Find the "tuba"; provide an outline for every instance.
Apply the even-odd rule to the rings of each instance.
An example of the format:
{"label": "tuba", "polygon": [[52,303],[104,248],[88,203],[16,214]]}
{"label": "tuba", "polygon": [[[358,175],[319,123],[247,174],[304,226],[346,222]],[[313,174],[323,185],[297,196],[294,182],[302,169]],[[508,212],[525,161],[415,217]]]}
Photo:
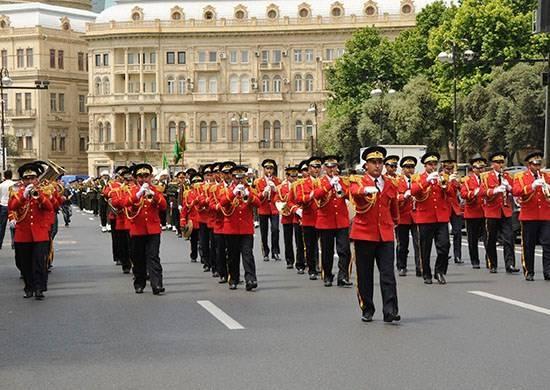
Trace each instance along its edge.
{"label": "tuba", "polygon": [[37,163],[42,165],[46,167],[45,171],[39,178],[39,183],[37,187],[31,192],[31,196],[36,199],[40,196],[40,192],[44,193],[45,195],[50,196],[56,191],[63,192],[64,188],[63,186],[57,183],[58,178],[65,174],[65,169],[56,163],[51,160],[45,161],[37,161]]}

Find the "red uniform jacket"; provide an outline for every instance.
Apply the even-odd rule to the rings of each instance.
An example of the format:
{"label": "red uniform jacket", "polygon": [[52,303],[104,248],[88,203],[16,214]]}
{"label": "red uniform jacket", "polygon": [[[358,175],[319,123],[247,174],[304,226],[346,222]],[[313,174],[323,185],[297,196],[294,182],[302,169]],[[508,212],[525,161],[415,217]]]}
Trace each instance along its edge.
{"label": "red uniform jacket", "polygon": [[28,243],[50,241],[49,233],[51,226],[51,216],[53,212],[53,207],[50,199],[41,192],[38,199],[30,198],[24,198],[24,190],[22,187],[17,193],[12,195],[8,203],[8,210],[13,216],[16,222],[14,241],[18,243]]}
{"label": "red uniform jacket", "polygon": [[412,185],[412,178],[408,179],[404,174],[397,179],[397,184],[398,194],[397,196],[399,212],[399,224],[406,225],[410,225],[415,223],[414,218],[414,197],[410,196],[406,200],[404,195],[406,191],[411,189]]}
{"label": "red uniform jacket", "polygon": [[478,178],[475,174],[471,173],[471,174],[464,178],[461,187],[461,198],[465,200],[464,213],[464,219],[473,219],[484,218],[483,205],[483,198],[481,195],[481,178]]}
{"label": "red uniform jacket", "polygon": [[448,187],[452,187],[448,194],[448,197],[450,205],[450,211],[454,212],[454,214],[458,216],[462,216],[464,212],[464,206],[460,204],[459,200],[458,195],[460,191],[460,184],[457,182],[453,181],[448,183]]}
{"label": "red uniform jacket", "polygon": [[350,177],[350,193],[356,208],[356,213],[351,230],[350,238],[356,240],[383,242],[390,242],[394,241],[394,227],[398,222],[399,218],[398,203],[398,189],[397,180],[393,180],[388,177],[383,176],[384,183],[384,187],[381,193],[365,195],[364,188],[368,186],[375,186],[373,179],[368,175],[364,175],[363,177],[357,176]]}
{"label": "red uniform jacket", "polygon": [[109,211],[110,218],[115,220],[115,230],[130,230],[130,223],[126,215],[125,210],[127,202],[127,198],[128,194],[126,186],[124,186],[118,182],[112,182],[109,186],[105,187],[107,189],[108,187],[112,188],[106,193],[106,198],[113,208],[117,210],[117,213],[114,213],[110,208]]}
{"label": "red uniform jacket", "polygon": [[342,196],[338,196],[330,183],[330,177],[324,176],[318,181],[318,185],[314,191],[314,197],[318,207],[316,223],[315,225],[316,229],[332,229],[349,228],[350,222],[348,208],[345,200],[349,197],[349,186],[340,180],[342,186],[343,194]]}
{"label": "red uniform jacket", "polygon": [[281,224],[293,224],[296,222],[296,218],[295,211],[298,207],[294,202],[293,197],[292,184],[285,180],[282,184],[277,187],[277,191],[275,197],[275,202],[285,202],[286,206],[281,215]]}
{"label": "red uniform jacket", "polygon": [[219,199],[221,207],[223,207],[224,217],[223,234],[230,235],[254,235],[254,220],[253,207],[259,207],[261,202],[255,190],[251,188],[248,188],[250,194],[248,200],[245,202],[242,197],[236,197],[233,193],[236,184],[232,184],[231,186],[225,187],[221,190],[220,199]]}
{"label": "red uniform jacket", "polygon": [[[529,170],[526,172],[522,172],[516,175],[513,182],[513,195],[520,198],[521,206],[519,217],[519,221],[546,221],[550,220],[550,199],[546,198],[541,187],[539,187],[533,190],[532,185],[535,179],[533,173]],[[539,177],[544,179],[550,185],[550,173],[540,173]]]}
{"label": "red uniform jacket", "polygon": [[[275,205],[275,199],[276,191],[272,191],[270,196],[265,196],[263,192],[267,186],[268,179],[264,176],[265,177],[260,178],[255,181],[255,185],[260,201],[260,205],[258,208],[258,215],[278,215],[279,213]],[[280,179],[274,176],[269,179],[276,185],[274,186],[279,186],[281,183]]]}
{"label": "red uniform jacket", "polygon": [[202,222],[200,214],[198,210],[204,208],[203,203],[205,198],[197,189],[193,189],[184,191],[182,198],[182,208],[180,214],[180,226],[185,226],[190,219],[193,225],[193,230],[199,229],[199,223],[207,223],[206,221]]}
{"label": "red uniform jacket", "polygon": [[[105,199],[108,202],[111,197],[111,193],[112,191],[121,187],[121,183],[113,180],[107,183],[103,189],[102,194],[101,194]],[[108,219],[111,220],[116,220],[117,218],[117,214],[113,213],[110,207],[107,210]],[[115,221],[115,225],[116,227],[116,223]]]}
{"label": "red uniform jacket", "polygon": [[213,229],[215,234],[224,234],[224,224],[225,216],[224,214],[225,210],[221,205],[220,201],[222,194],[226,191],[226,186],[224,182],[211,185],[210,189],[209,204],[209,208],[211,211],[211,215],[213,215],[212,223]]}
{"label": "red uniform jacket", "polygon": [[450,205],[448,199],[448,191],[452,194],[455,189],[449,184],[445,190],[437,182],[432,184],[427,181],[428,174],[425,172],[413,176],[412,181],[411,193],[416,198],[416,206],[415,221],[417,224],[432,223],[448,223],[450,219]]}
{"label": "red uniform jacket", "polygon": [[130,193],[127,197],[127,202],[128,212],[130,216],[130,236],[138,236],[160,234],[161,230],[159,212],[166,210],[167,206],[166,200],[163,194],[157,191],[151,185],[151,190],[155,193],[152,201],[146,200],[143,195],[139,200],[136,195],[141,186],[136,186],[130,190]]}
{"label": "red uniform jacket", "polygon": [[317,205],[315,201],[311,198],[311,194],[315,187],[316,183],[318,180],[311,177],[301,180],[297,181],[294,187],[295,196],[295,200],[296,204],[302,207],[302,215],[301,222],[302,226],[310,227],[314,227],[316,223],[317,215]]}
{"label": "red uniform jacket", "polygon": [[[485,218],[500,219],[502,216],[511,217],[512,213],[512,203],[513,201],[510,197],[500,193],[495,194],[493,190],[500,185],[500,183],[496,172],[493,169],[491,172],[483,173],[481,177],[482,184],[480,193],[483,198],[483,209]],[[503,173],[502,178],[507,180],[510,185],[512,185],[513,181],[508,173]]]}

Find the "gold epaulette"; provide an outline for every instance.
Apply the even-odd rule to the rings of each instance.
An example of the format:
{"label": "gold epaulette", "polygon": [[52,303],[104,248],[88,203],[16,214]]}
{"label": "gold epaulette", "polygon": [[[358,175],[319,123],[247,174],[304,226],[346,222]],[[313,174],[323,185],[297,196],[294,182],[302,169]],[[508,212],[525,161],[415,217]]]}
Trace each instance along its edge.
{"label": "gold epaulette", "polygon": [[397,177],[393,177],[388,175],[384,175],[384,179],[385,178],[389,179],[396,187],[398,184],[399,178]]}
{"label": "gold epaulette", "polygon": [[490,172],[483,172],[482,174],[481,172],[480,178],[483,179],[487,178],[489,176]]}
{"label": "gold epaulette", "polygon": [[418,181],[420,178],[421,174],[420,173],[416,173],[411,176],[411,181]]}
{"label": "gold epaulette", "polygon": [[363,176],[359,175],[350,175],[349,178],[349,182],[352,183],[358,183],[358,184],[362,182],[362,180]]}
{"label": "gold epaulette", "polygon": [[526,171],[521,171],[517,173],[512,176],[513,179],[519,179],[523,178],[524,174],[525,176]]}
{"label": "gold epaulette", "polygon": [[469,178],[469,176],[463,176],[465,177],[461,177],[460,180],[461,183],[465,183]]}

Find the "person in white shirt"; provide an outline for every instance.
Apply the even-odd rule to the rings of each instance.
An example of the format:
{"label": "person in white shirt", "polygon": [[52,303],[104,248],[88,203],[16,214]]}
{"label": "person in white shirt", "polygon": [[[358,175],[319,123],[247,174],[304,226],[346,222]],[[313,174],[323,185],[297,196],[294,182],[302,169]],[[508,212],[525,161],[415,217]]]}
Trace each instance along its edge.
{"label": "person in white shirt", "polygon": [[8,219],[8,203],[9,199],[10,189],[15,183],[12,179],[12,171],[7,169],[4,173],[4,181],[0,185],[0,249],[2,248],[2,244],[4,239],[6,227]]}

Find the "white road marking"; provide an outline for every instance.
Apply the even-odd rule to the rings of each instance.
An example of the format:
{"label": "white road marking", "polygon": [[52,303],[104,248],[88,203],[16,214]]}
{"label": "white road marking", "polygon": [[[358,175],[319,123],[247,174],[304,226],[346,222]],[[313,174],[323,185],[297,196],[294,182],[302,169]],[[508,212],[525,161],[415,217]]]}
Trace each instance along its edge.
{"label": "white road marking", "polygon": [[468,291],[469,293],[490,299],[505,303],[523,308],[529,310],[548,315],[550,315],[550,310],[545,308],[526,303],[519,301],[503,297],[495,295],[481,291]]}
{"label": "white road marking", "polygon": [[94,221],[95,219],[91,217],[89,217],[89,220]]}
{"label": "white road marking", "polygon": [[232,330],[236,330],[245,329],[244,327],[224,312],[218,307],[210,301],[206,300],[201,300],[196,302],[200,305],[217,319],[225,325],[228,329]]}

